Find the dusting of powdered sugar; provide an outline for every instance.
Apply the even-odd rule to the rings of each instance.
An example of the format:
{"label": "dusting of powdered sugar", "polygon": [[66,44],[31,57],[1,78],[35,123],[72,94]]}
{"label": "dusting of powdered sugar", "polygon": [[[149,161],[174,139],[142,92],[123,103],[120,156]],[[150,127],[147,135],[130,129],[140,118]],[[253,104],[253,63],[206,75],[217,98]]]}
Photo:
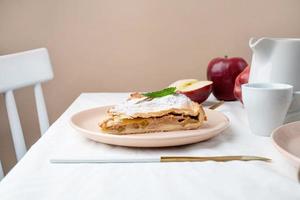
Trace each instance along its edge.
{"label": "dusting of powdered sugar", "polygon": [[145,113],[158,112],[164,110],[175,108],[175,109],[179,109],[189,107],[191,106],[192,102],[189,98],[182,94],[175,94],[173,95],[168,95],[163,97],[151,99],[152,100],[147,100],[139,101],[135,99],[129,100],[115,106],[111,109],[111,112],[120,113],[130,116],[134,115],[138,113]]}

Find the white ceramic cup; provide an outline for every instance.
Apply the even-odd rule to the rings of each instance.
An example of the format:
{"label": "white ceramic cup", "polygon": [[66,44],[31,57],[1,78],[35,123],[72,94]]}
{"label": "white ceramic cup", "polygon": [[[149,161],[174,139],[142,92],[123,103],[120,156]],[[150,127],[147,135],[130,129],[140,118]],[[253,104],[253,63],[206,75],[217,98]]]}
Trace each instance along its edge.
{"label": "white ceramic cup", "polygon": [[247,114],[250,128],[252,132],[257,135],[264,136],[270,136],[271,132],[277,127],[283,124],[285,118],[288,110],[293,98],[293,87],[292,85],[277,83],[250,83],[242,85],[242,95],[244,104]]}

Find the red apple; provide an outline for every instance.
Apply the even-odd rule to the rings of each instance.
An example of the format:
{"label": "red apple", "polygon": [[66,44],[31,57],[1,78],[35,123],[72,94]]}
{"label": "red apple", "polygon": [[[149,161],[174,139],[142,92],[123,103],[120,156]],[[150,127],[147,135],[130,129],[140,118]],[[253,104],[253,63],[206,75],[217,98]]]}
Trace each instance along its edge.
{"label": "red apple", "polygon": [[243,58],[235,57],[229,58],[226,56],[223,58],[216,58],[210,61],[208,65],[207,72],[207,78],[213,82],[213,86],[212,90],[215,97],[220,100],[231,101],[236,99],[233,93],[235,81],[236,77],[245,69],[248,64],[247,63]]}
{"label": "red apple", "polygon": [[250,66],[247,66],[237,77],[235,81],[234,92],[234,96],[242,103],[243,103],[242,99],[242,95],[241,86],[243,84],[248,83],[250,70]]}
{"label": "red apple", "polygon": [[183,94],[190,98],[191,100],[196,102],[200,104],[201,103],[205,101],[209,96],[211,94],[212,88],[212,82],[210,81],[199,81],[195,79],[185,79],[183,80],[179,80],[171,84],[169,87],[176,87],[176,91],[179,93]]}

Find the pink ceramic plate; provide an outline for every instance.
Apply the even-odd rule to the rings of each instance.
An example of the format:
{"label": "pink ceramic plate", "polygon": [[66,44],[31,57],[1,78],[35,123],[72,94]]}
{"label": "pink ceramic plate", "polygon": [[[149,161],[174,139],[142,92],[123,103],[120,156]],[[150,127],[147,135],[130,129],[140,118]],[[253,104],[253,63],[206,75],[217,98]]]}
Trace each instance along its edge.
{"label": "pink ceramic plate", "polygon": [[271,137],[272,137],[273,143],[281,153],[294,163],[296,166],[300,166],[300,121],[299,121],[291,123],[287,124],[286,124],[274,130]]}
{"label": "pink ceramic plate", "polygon": [[215,136],[220,133],[224,130],[229,126],[229,121],[227,117],[220,112],[213,110],[205,109],[206,114],[208,119],[200,129],[194,130],[179,131],[167,132],[163,132],[142,134],[122,135],[115,135],[109,134],[102,132],[98,126],[98,123],[102,120],[107,117],[106,112],[112,106],[104,106],[82,111],[73,115],[70,121],[72,127],[76,129],[79,133],[88,138],[98,142],[115,145],[135,147],[161,147],[182,145],[186,144],[195,143],[201,141],[206,140]]}

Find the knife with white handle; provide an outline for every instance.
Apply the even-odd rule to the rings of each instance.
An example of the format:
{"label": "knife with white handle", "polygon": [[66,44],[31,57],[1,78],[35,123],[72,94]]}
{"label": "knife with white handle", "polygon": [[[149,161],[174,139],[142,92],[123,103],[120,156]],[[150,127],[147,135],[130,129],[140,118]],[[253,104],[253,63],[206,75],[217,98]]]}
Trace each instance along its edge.
{"label": "knife with white handle", "polygon": [[111,158],[89,159],[61,159],[59,158],[55,159],[50,159],[50,163],[57,164],[74,164],[79,163],[77,164],[84,163],[149,163],[170,162],[195,162],[214,161],[218,162],[237,161],[262,161],[269,162],[272,160],[271,159],[263,157],[255,156],[239,155],[241,156],[210,156],[206,157],[186,156],[163,156],[159,157],[141,158]]}

